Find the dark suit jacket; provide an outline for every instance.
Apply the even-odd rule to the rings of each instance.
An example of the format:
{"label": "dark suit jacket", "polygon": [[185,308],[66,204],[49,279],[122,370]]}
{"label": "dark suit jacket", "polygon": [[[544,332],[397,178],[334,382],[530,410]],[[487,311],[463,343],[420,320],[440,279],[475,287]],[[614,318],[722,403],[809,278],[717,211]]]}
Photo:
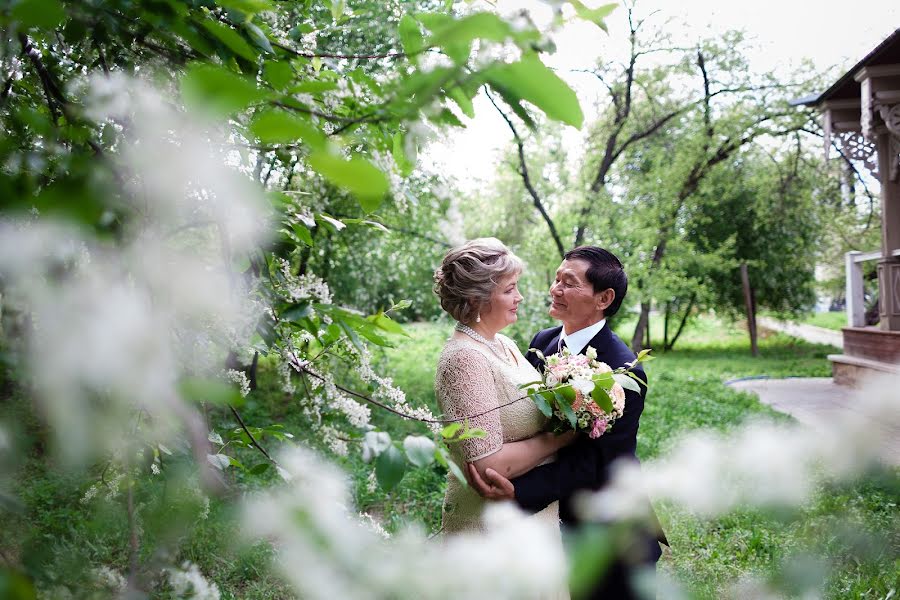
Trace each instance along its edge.
{"label": "dark suit jacket", "polygon": [[[624,415],[616,421],[611,430],[595,440],[583,435],[575,442],[558,453],[557,461],[536,468],[513,480],[517,503],[526,511],[537,512],[556,500],[560,500],[560,516],[564,524],[578,524],[571,505],[572,494],[582,489],[597,490],[609,480],[611,463],[620,458],[637,461],[636,451],[639,420],[644,407],[646,387],[640,384],[641,394],[627,389]],[[597,359],[616,369],[636,359],[635,354],[606,325],[587,345],[597,350]],[[546,355],[557,353],[562,326],[540,331],[533,339],[529,347],[538,349]],[[529,351],[525,357],[540,371],[544,370],[544,362],[535,353]],[[633,371],[643,381],[647,381],[643,368],[638,364]],[[656,543],[651,550],[653,560],[658,560],[661,551]],[[666,544],[664,535],[660,535],[659,540]]]}

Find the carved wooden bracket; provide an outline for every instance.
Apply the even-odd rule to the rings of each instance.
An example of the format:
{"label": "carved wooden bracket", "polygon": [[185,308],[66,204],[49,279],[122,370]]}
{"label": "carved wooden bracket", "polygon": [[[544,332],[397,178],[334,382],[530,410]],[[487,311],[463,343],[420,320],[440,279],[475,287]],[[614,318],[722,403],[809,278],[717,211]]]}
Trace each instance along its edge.
{"label": "carved wooden bracket", "polygon": [[861,161],[865,167],[876,179],[879,178],[877,148],[876,144],[867,140],[860,132],[850,131],[845,131],[831,135],[835,144],[845,156],[854,161]]}

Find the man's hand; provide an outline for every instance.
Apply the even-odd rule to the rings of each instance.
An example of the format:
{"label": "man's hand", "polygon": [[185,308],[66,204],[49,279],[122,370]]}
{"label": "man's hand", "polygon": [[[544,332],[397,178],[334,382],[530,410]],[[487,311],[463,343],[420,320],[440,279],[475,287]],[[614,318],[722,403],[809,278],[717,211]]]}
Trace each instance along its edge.
{"label": "man's hand", "polygon": [[474,464],[466,463],[466,475],[470,484],[477,493],[484,498],[490,500],[513,500],[515,497],[515,489],[513,484],[507,479],[491,468],[487,468],[485,472],[485,478],[487,482],[481,477]]}

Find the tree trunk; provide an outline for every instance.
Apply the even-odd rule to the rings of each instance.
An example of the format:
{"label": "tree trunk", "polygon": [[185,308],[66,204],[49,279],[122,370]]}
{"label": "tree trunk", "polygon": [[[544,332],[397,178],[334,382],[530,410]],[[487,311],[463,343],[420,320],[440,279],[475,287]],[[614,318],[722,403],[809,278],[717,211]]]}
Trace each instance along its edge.
{"label": "tree trunk", "polygon": [[638,352],[644,348],[643,342],[649,319],[650,302],[646,302],[641,304],[641,309],[639,317],[631,342],[631,347],[634,352]]}
{"label": "tree trunk", "polygon": [[755,304],[753,296],[753,291],[750,285],[747,263],[741,263],[740,270],[743,290],[747,313],[748,328],[751,342],[751,352],[754,357],[758,355],[757,334],[755,308]]}
{"label": "tree trunk", "polygon": [[688,306],[683,315],[681,321],[677,330],[669,345],[663,349],[665,350],[669,350],[673,349],[675,344],[680,336],[689,317],[696,299],[696,293],[691,295]]}
{"label": "tree trunk", "polygon": [[669,350],[669,343],[668,332],[669,322],[671,307],[671,301],[667,301],[665,304],[664,323],[664,330],[663,351]]}

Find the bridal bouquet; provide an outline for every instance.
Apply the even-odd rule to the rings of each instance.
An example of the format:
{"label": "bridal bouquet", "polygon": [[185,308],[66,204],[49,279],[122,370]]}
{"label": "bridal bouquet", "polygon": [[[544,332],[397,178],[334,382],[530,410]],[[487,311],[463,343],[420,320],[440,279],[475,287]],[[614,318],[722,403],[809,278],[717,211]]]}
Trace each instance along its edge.
{"label": "bridal bouquet", "polygon": [[641,381],[631,370],[636,364],[650,359],[648,350],[642,351],[632,363],[615,370],[605,363],[597,360],[596,350],[589,346],[585,355],[572,355],[568,348],[563,348],[562,352],[545,358],[539,350],[530,349],[545,360],[545,369],[542,380],[523,385],[529,396],[543,414],[550,418],[552,430],[557,433],[570,429],[586,432],[594,440],[610,430],[616,420],[623,415],[625,407],[625,389],[641,392],[637,381]]}

